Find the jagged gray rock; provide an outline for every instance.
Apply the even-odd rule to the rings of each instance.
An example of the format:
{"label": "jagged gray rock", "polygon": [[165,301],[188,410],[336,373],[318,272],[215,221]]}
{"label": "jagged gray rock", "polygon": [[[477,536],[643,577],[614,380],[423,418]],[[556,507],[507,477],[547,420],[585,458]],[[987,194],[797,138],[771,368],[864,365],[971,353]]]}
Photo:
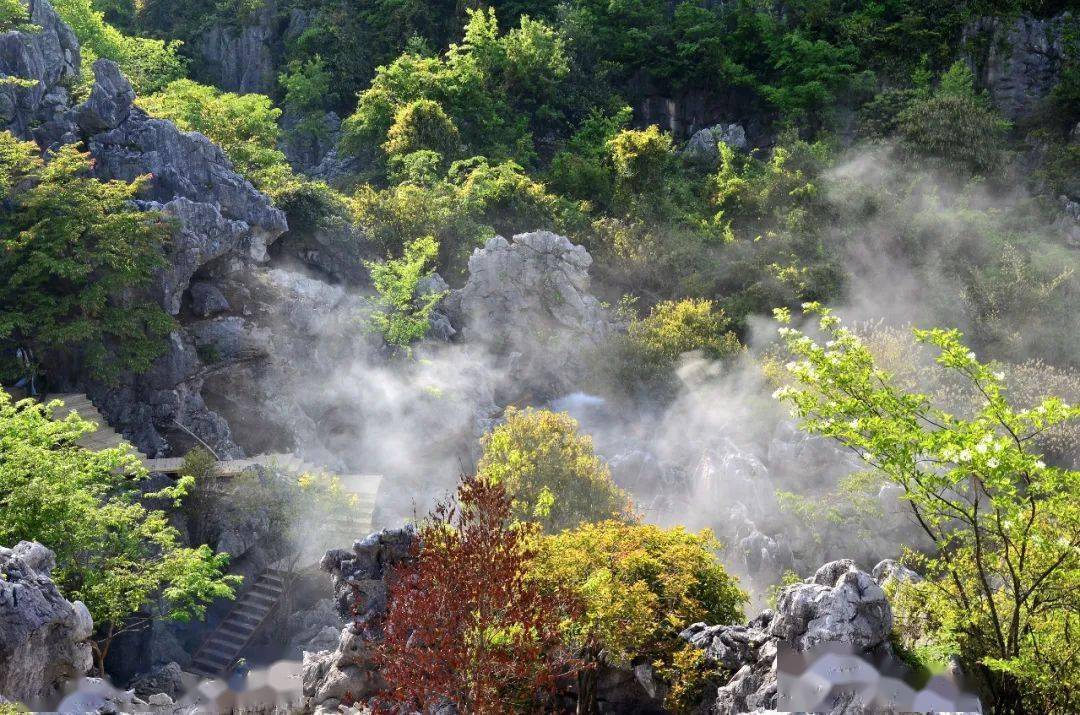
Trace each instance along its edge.
{"label": "jagged gray rock", "polygon": [[110,60],[100,59],[93,63],[93,70],[95,79],[89,99],[75,110],[76,122],[85,135],[91,135],[114,129],[128,118],[136,95],[129,82],[122,74],[118,65]]}
{"label": "jagged gray rock", "polygon": [[892,613],[884,591],[870,575],[859,570],[853,561],[844,559],[823,565],[809,582],[789,587],[782,592],[777,603],[776,616],[770,625],[770,634],[778,639],[792,644],[801,652],[825,642],[849,643],[862,650],[871,650],[886,642],[892,627]]}
{"label": "jagged gray rock", "polygon": [[697,131],[688,142],[682,153],[686,159],[712,168],[718,164],[720,156],[719,144],[723,143],[738,151],[744,151],[748,145],[745,129],[739,124],[732,123],[728,124],[720,124]]}
{"label": "jagged gray rock", "polygon": [[32,139],[35,129],[45,134],[68,134],[71,126],[63,121],[69,107],[70,97],[67,85],[78,77],[80,62],[80,48],[74,33],[60,18],[47,0],[28,0],[30,22],[41,29],[37,32],[25,32],[13,30],[0,34],[0,78],[9,77],[30,81],[25,83],[5,82],[0,84],[0,128],[7,128],[22,139]]}
{"label": "jagged gray rock", "polygon": [[191,309],[194,314],[204,318],[230,310],[230,304],[217,286],[209,282],[201,281],[192,283],[189,290],[191,301]]}
{"label": "jagged gray rock", "polygon": [[1063,35],[1067,15],[1044,19],[1023,15],[1015,18],[980,18],[965,28],[964,41],[975,47],[984,48],[985,54],[969,58],[981,86],[987,88],[996,107],[1010,120],[1023,120],[1034,113],[1059,80],[1065,54]]}
{"label": "jagged gray rock", "polygon": [[[936,676],[920,690],[906,683],[907,666],[894,655],[891,644],[892,612],[884,591],[871,575],[859,570],[851,559],[826,563],[809,580],[786,587],[780,594],[775,612],[768,609],[745,625],[711,626],[698,622],[681,633],[682,638],[703,651],[707,660],[734,673],[717,691],[715,701],[704,703],[714,715],[784,711],[828,712],[832,715],[936,710],[979,711],[978,699],[961,691],[953,676]],[[883,579],[903,576],[896,562],[881,562],[874,572]]]}
{"label": "jagged gray rock", "polygon": [[93,631],[93,623],[89,612],[81,601],[70,602],[63,598],[49,576],[55,564],[55,555],[39,543],[23,541],[11,549],[0,547],[0,694],[7,698],[27,702],[56,695],[61,685],[68,680],[82,676],[92,667],[92,654],[89,639]]}
{"label": "jagged gray rock", "polygon": [[469,261],[469,277],[465,286],[449,295],[444,304],[453,324],[460,327],[463,340],[485,346],[497,354],[513,357],[510,368],[515,380],[540,394],[547,393],[552,397],[568,393],[585,371],[586,356],[612,332],[608,317],[598,300],[590,294],[589,268],[593,260],[585,249],[566,238],[548,231],[514,235],[512,242],[498,235],[474,251]]}
{"label": "jagged gray rock", "polygon": [[823,565],[810,580],[785,588],[780,595],[775,613],[766,611],[745,626],[708,626],[702,623],[692,625],[681,634],[682,638],[704,651],[710,661],[735,672],[731,680],[719,689],[711,712],[721,715],[776,709],[778,696],[776,662],[779,647],[785,647],[801,653],[827,643],[843,644],[858,652],[870,653],[887,648],[892,624],[892,613],[884,592],[869,574],[858,570],[853,561],[841,560]]}
{"label": "jagged gray rock", "polygon": [[[347,694],[355,700],[361,700],[376,694],[386,685],[371,660],[372,646],[380,636],[380,623],[386,612],[388,587],[386,579],[392,567],[411,558],[416,538],[414,530],[406,528],[376,533],[354,543],[352,551],[334,550],[326,553],[319,565],[331,575],[335,590],[336,606],[342,619],[352,621],[341,630],[336,649],[315,653],[305,652],[303,664],[303,691],[311,710],[344,699]],[[362,604],[363,612],[354,614],[354,603]]]}
{"label": "jagged gray rock", "polygon": [[182,668],[177,662],[169,662],[137,677],[129,685],[129,689],[133,691],[136,696],[149,702],[155,704],[151,699],[156,695],[163,694],[170,698],[170,702],[180,696],[184,689]]}

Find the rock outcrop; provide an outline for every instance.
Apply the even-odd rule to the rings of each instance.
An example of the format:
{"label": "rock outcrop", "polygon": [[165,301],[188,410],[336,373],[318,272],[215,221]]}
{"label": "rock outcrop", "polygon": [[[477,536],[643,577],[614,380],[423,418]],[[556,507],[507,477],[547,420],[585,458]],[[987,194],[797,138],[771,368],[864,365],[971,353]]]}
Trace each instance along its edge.
{"label": "rock outcrop", "polygon": [[606,314],[600,303],[590,292],[589,268],[593,260],[584,247],[572,243],[568,238],[546,231],[514,235],[512,242],[500,236],[490,239],[484,247],[475,250],[469,261],[469,278],[465,286],[448,297],[446,304],[452,322],[461,328],[462,340],[487,347],[497,354],[517,356],[513,372],[518,379],[553,397],[567,393],[575,377],[583,374],[585,354],[601,343],[611,330]]}
{"label": "rock outcrop", "polygon": [[723,143],[738,151],[746,151],[748,144],[745,130],[740,124],[720,124],[700,130],[693,135],[682,152],[683,156],[690,161],[711,168],[718,165],[720,157],[719,143]]}
{"label": "rock outcrop", "polygon": [[412,529],[384,530],[356,542],[352,551],[338,550],[327,552],[321,563],[322,568],[330,573],[334,584],[336,605],[342,619],[350,623],[341,630],[336,649],[316,653],[304,652],[303,690],[309,706],[319,712],[335,711],[339,703],[347,697],[357,701],[374,695],[385,686],[371,661],[371,646],[380,636],[380,622],[386,615],[388,590],[387,577],[393,566],[411,558],[416,536]]}
{"label": "rock outcrop", "polygon": [[1036,111],[1059,80],[1065,54],[1063,34],[1066,20],[1064,15],[1046,19],[1040,19],[1025,15],[1013,19],[997,18],[982,18],[965,28],[964,40],[974,47],[983,48],[983,54],[972,57],[971,61],[980,85],[988,90],[992,101],[1005,117],[1014,121],[1026,119]]}
{"label": "rock outcrop", "polygon": [[[43,149],[84,141],[93,158],[97,178],[130,181],[143,176],[150,177],[140,198],[140,208],[159,211],[174,220],[175,232],[166,249],[165,266],[157,275],[151,294],[170,314],[179,315],[194,277],[200,272],[212,273],[212,264],[255,265],[268,259],[267,247],[287,230],[286,216],[236,171],[221,149],[201,134],[184,132],[168,121],[153,118],[134,105],[135,93],[115,62],[100,59],[93,64],[94,82],[88,100],[75,107],[68,89],[80,74],[80,50],[74,34],[61,20],[47,0],[29,0],[31,20],[41,31],[9,31],[0,36],[0,76],[20,80],[0,84],[0,126],[25,139],[35,139]],[[163,456],[178,446],[184,450],[192,433],[223,457],[242,456],[226,421],[207,407],[201,395],[207,368],[187,330],[180,328],[170,337],[163,356],[144,374],[122,376],[119,386],[89,383],[76,364],[45,365],[56,384],[86,391],[113,427],[149,456]],[[209,304],[203,299],[204,316],[223,310],[218,291]]]}
{"label": "rock outcrop", "polygon": [[[812,578],[782,590],[775,611],[766,610],[745,625],[723,626],[691,625],[680,636],[703,651],[708,661],[734,673],[729,682],[719,688],[714,701],[707,704],[714,715],[772,711],[796,711],[848,713],[979,709],[977,700],[965,694],[950,679],[940,676],[918,691],[903,682],[908,668],[894,655],[891,643],[892,611],[882,585],[847,559],[822,565]],[[915,575],[895,563],[883,563],[873,570],[883,578],[911,578]]]}
{"label": "rock outcrop", "polygon": [[49,576],[56,563],[54,553],[38,543],[23,541],[12,549],[0,547],[0,696],[29,704],[39,699],[53,698],[66,681],[83,676],[92,667],[92,654],[89,639],[94,628],[89,611],[81,601],[70,602],[65,600]]}
{"label": "rock outcrop", "polygon": [[29,0],[28,6],[31,23],[41,29],[35,33],[12,30],[0,34],[0,78],[11,78],[21,81],[0,82],[0,128],[7,128],[22,139],[33,139],[35,131],[62,119],[70,107],[69,84],[79,77],[80,49],[74,33],[59,17],[47,0]]}

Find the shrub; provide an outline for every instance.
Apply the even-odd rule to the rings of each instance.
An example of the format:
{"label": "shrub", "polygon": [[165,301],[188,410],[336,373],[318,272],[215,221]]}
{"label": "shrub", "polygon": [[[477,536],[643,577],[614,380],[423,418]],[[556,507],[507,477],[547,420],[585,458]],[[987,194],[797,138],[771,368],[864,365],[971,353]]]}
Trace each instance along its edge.
{"label": "shrub", "polygon": [[444,297],[445,293],[418,294],[420,280],[433,274],[434,270],[431,266],[438,252],[438,245],[433,237],[428,236],[417,240],[406,246],[404,254],[400,259],[389,259],[384,262],[366,262],[378,297],[375,310],[371,314],[372,325],[390,345],[406,349],[414,342],[422,338],[429,326],[431,315],[437,303]]}
{"label": "shrub", "polygon": [[383,637],[376,648],[375,659],[389,688],[382,695],[393,705],[407,710],[425,712],[451,701],[459,711],[484,715],[499,713],[541,711],[557,690],[559,681],[578,667],[565,649],[561,624],[577,610],[573,599],[562,589],[542,590],[526,577],[535,555],[535,527],[511,522],[511,504],[502,486],[487,479],[462,480],[455,502],[441,504],[420,527],[415,562],[398,566],[392,574]]}
{"label": "shrub", "polygon": [[584,522],[606,519],[628,519],[633,518],[629,496],[615,485],[605,464],[595,455],[591,438],[577,434],[578,423],[567,414],[529,408],[521,410],[511,407],[506,410],[505,421],[482,438],[483,453],[478,466],[479,475],[503,485],[513,501],[513,511],[516,518],[538,522],[548,534],[575,527]]}
{"label": "shrub", "polygon": [[97,10],[92,0],[56,0],[52,4],[62,19],[72,28],[81,43],[83,71],[88,72],[95,58],[103,58],[115,61],[131,82],[136,92],[141,95],[156,92],[169,83],[185,76],[188,62],[179,54],[181,43],[176,41],[168,42],[148,38],[127,36],[105,21],[103,13]]}
{"label": "shrub", "polygon": [[40,354],[82,359],[94,377],[111,381],[123,370],[145,371],[163,350],[163,337],[172,327],[172,319],[144,294],[154,270],[164,263],[160,248],[170,232],[160,213],[139,211],[132,203],[144,182],[99,181],[90,177],[91,158],[70,145],[58,150],[47,164],[39,158],[35,144],[18,142],[9,132],[0,132],[0,198],[5,199],[0,207],[0,273],[6,277],[0,288],[0,345],[6,348],[29,347]]}
{"label": "shrub", "polygon": [[672,155],[673,143],[670,135],[660,131],[659,127],[654,125],[642,130],[625,129],[621,131],[607,143],[620,187],[634,195],[660,190],[663,184],[665,173]]}
{"label": "shrub", "polygon": [[899,126],[904,143],[911,153],[936,158],[952,169],[978,173],[992,172],[1003,162],[1004,137],[1011,125],[996,113],[985,98],[975,93],[972,73],[962,61],[958,61],[943,77],[936,91],[930,96],[909,106],[899,117]]}
{"label": "shrub", "polygon": [[[625,667],[637,662],[651,663],[668,681],[690,676],[691,666],[680,653],[685,644],[677,634],[691,623],[727,624],[740,621],[747,595],[738,588],[736,579],[728,575],[714,554],[719,545],[709,531],[697,535],[680,528],[666,529],[653,525],[609,521],[581,526],[541,540],[533,573],[535,578],[552,588],[562,585],[572,587],[585,606],[582,616],[567,624],[567,639],[588,662],[601,661]],[[681,689],[692,689],[690,682],[680,679]],[[687,699],[689,694],[676,692],[677,698]]]}
{"label": "shrub", "polygon": [[26,6],[23,5],[22,0],[0,0],[0,32],[5,32],[12,29],[16,29],[25,23],[29,17]]}
{"label": "shrub", "polygon": [[712,301],[701,299],[686,299],[679,301],[664,301],[653,307],[646,318],[632,321],[628,330],[628,338],[633,348],[645,363],[660,368],[670,367],[681,355],[693,351],[701,351],[705,357],[716,360],[726,358],[739,353],[743,348],[736,335],[730,331],[730,322],[722,309],[716,307]]}
{"label": "shrub", "polygon": [[457,129],[438,103],[425,99],[419,99],[398,108],[383,147],[389,156],[401,156],[421,150],[431,150],[448,159],[452,159],[459,149],[460,139]]}
{"label": "shrub", "polygon": [[968,418],[932,406],[929,396],[895,386],[858,337],[818,304],[807,304],[807,311],[820,315],[819,328],[830,340],[823,346],[794,330],[783,328],[785,344],[795,359],[787,368],[796,385],[781,388],[776,395],[791,405],[805,431],[833,438],[856,453],[879,474],[902,489],[917,523],[937,548],[930,555],[909,555],[928,580],[910,587],[927,632],[941,654],[957,656],[967,673],[980,678],[994,711],[1067,712],[1080,684],[1080,669],[1069,641],[1080,623],[1080,604],[1075,587],[1080,561],[1080,473],[1047,465],[1031,449],[1034,438],[1045,430],[1080,419],[1080,409],[1049,396],[1030,408],[1015,408],[1007,398],[1004,374],[977,360],[954,330],[914,331],[919,341],[937,347],[937,364],[982,397]]}

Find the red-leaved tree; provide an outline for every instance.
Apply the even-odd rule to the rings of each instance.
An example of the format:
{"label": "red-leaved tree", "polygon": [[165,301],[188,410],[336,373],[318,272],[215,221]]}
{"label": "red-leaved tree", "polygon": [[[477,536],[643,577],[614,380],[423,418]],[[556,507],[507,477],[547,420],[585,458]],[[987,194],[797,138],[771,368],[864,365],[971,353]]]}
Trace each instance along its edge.
{"label": "red-leaved tree", "polygon": [[385,710],[425,711],[449,700],[459,711],[478,714],[542,711],[581,665],[567,653],[559,624],[579,611],[570,593],[545,593],[526,577],[533,556],[534,526],[512,522],[510,500],[502,486],[483,479],[462,479],[455,499],[439,505],[420,529],[415,559],[396,568],[391,581],[388,613],[383,626],[384,638],[376,648],[375,661],[389,687],[383,694]]}

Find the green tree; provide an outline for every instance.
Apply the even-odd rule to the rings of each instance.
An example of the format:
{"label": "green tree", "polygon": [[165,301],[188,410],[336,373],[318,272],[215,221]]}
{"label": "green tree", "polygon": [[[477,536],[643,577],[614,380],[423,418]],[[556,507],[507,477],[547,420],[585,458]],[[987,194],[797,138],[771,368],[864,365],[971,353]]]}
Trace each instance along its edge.
{"label": "green tree", "polygon": [[284,155],[277,147],[280,133],[278,123],[281,113],[267,96],[256,94],[240,95],[226,92],[186,79],[171,82],[157,94],[139,99],[139,104],[151,115],[171,120],[183,131],[198,131],[219,145],[235,166],[236,170],[258,188],[274,198],[296,185],[296,181]]}
{"label": "green tree", "polygon": [[936,362],[956,379],[969,385],[982,397],[969,417],[961,418],[935,406],[930,396],[898,387],[890,374],[878,368],[864,342],[821,305],[806,304],[806,311],[820,316],[819,328],[828,341],[823,345],[794,329],[782,328],[785,344],[795,358],[786,368],[795,383],[778,389],[777,396],[790,405],[806,431],[837,439],[902,491],[916,522],[937,547],[933,554],[910,556],[928,577],[910,601],[939,653],[958,657],[967,672],[981,679],[994,711],[1063,713],[1074,710],[1080,672],[1074,635],[1080,623],[1080,472],[1047,465],[1032,448],[1037,437],[1046,430],[1080,418],[1080,409],[1049,396],[1031,408],[1017,409],[1008,400],[1004,374],[979,361],[954,330],[915,330],[916,339],[937,349]]}
{"label": "green tree", "polygon": [[581,616],[567,623],[567,640],[589,662],[604,661],[609,664],[626,667],[637,661],[650,663],[671,683],[676,685],[675,696],[689,684],[680,681],[684,676],[680,655],[684,645],[677,634],[691,623],[727,624],[741,621],[747,596],[714,556],[719,544],[710,532],[695,534],[681,528],[665,529],[654,525],[607,521],[577,527],[540,540],[532,575],[542,583],[573,588],[585,606]]}
{"label": "green tree", "polygon": [[673,143],[670,135],[661,131],[655,124],[643,130],[626,129],[619,132],[608,144],[611,160],[614,166],[619,185],[631,195],[638,196],[661,190],[672,155]]}
{"label": "green tree", "polygon": [[426,236],[406,245],[402,257],[381,262],[369,262],[365,264],[370,272],[377,296],[370,318],[372,325],[390,345],[406,349],[413,343],[422,338],[429,326],[432,312],[445,293],[435,292],[421,295],[418,291],[420,281],[434,273],[433,262],[438,252],[438,244],[432,236]]}
{"label": "green tree", "polygon": [[644,361],[657,367],[669,367],[683,354],[693,351],[700,351],[709,359],[720,359],[732,356],[743,349],[737,337],[730,329],[730,322],[722,310],[711,301],[702,299],[685,299],[680,301],[664,301],[653,307],[646,318],[632,321],[628,329],[628,340]]}
{"label": "green tree", "polygon": [[952,169],[975,173],[985,173],[999,168],[1002,162],[1005,136],[1011,125],[1008,121],[1000,117],[985,97],[975,92],[973,75],[963,61],[958,61],[943,76],[936,91],[929,97],[913,103],[899,117],[899,128],[905,145],[912,154],[936,158]]}
{"label": "green tree", "polygon": [[548,534],[579,526],[584,522],[608,519],[631,520],[635,518],[629,496],[615,484],[605,463],[595,454],[591,438],[577,433],[578,423],[567,414],[529,408],[522,410],[511,407],[505,412],[505,421],[483,437],[481,443],[483,452],[478,465],[478,475],[504,485],[513,502],[515,518],[538,522]]}
{"label": "green tree", "polygon": [[154,619],[186,620],[203,616],[207,604],[218,598],[231,598],[241,577],[224,575],[228,554],[214,555],[208,546],[186,547],[164,511],[143,506],[141,499],[164,499],[177,506],[193,483],[192,478],[183,478],[175,486],[147,495],[137,488],[148,475],[136,457],[125,447],[91,452],[74,444],[83,436],[94,431],[95,426],[73,413],[62,420],[53,420],[53,410],[60,402],[43,405],[27,400],[15,403],[0,389],[0,543],[12,544],[22,540],[36,540],[56,552],[57,566],[52,576],[66,597],[84,601],[96,625],[94,653],[101,670],[112,642],[119,634],[147,626]]}
{"label": "green tree", "polygon": [[387,140],[382,147],[390,157],[401,157],[422,150],[428,150],[436,152],[445,159],[453,159],[460,148],[460,135],[453,122],[446,114],[438,103],[425,99],[420,99],[400,107],[395,114],[394,121],[387,134]]}
{"label": "green tree", "polygon": [[96,8],[92,0],[56,0],[52,3],[60,17],[74,30],[81,44],[83,69],[86,73],[96,58],[115,60],[138,94],[148,94],[158,91],[169,83],[186,76],[187,62],[180,54],[181,43],[177,41],[166,42],[162,40],[125,35],[105,20],[103,13]]}
{"label": "green tree", "polygon": [[18,142],[8,131],[0,134],[0,258],[0,273],[6,277],[0,288],[0,347],[29,346],[41,355],[49,353],[83,358],[94,377],[111,380],[122,370],[144,371],[162,351],[162,336],[172,328],[172,319],[145,295],[153,270],[163,264],[161,248],[170,231],[159,213],[139,211],[132,203],[143,182],[99,181],[90,177],[90,157],[69,144],[55,153],[47,164],[39,157],[35,144]]}

